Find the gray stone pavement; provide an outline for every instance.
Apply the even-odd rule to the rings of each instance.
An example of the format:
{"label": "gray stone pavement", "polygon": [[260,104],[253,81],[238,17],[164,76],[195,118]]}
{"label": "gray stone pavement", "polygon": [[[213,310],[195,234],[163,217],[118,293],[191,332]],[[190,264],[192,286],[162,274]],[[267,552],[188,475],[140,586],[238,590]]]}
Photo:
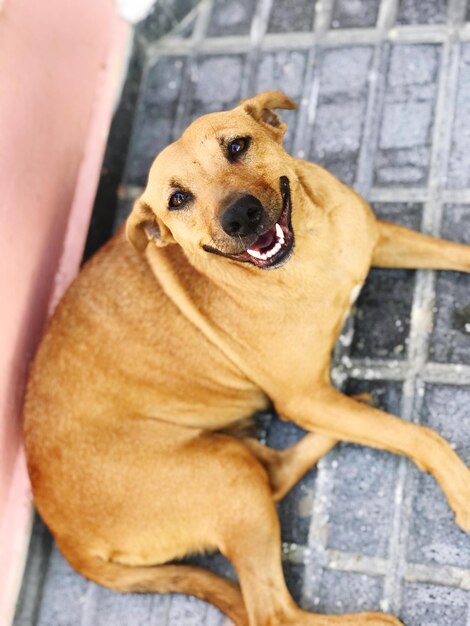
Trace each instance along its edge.
{"label": "gray stone pavement", "polygon": [[[145,183],[150,160],[194,118],[209,111],[233,107],[240,98],[268,88],[280,88],[299,102],[299,110],[282,115],[290,125],[285,144],[293,154],[320,162],[363,194],[381,217],[470,244],[470,22],[470,9],[464,0],[212,0],[203,0],[179,32],[146,43],[144,72],[120,196],[117,222],[122,220]],[[419,473],[409,461],[358,446],[340,445],[292,491],[279,508],[283,532],[285,573],[294,597],[305,607],[325,613],[380,609],[399,615],[408,626],[470,626],[470,539],[456,527],[442,494],[430,477]],[[465,461],[470,465],[470,276],[456,273],[373,270],[336,349],[332,376],[347,392],[372,391],[383,408],[412,421],[430,425],[448,438]],[[145,626],[220,626],[225,621],[215,609],[195,599],[175,596],[125,596],[111,593],[83,580],[65,564],[41,524],[37,522],[15,626]],[[262,435],[271,446],[286,447],[302,436],[300,429],[264,415]],[[217,555],[198,559],[217,571],[233,575],[230,565]]]}

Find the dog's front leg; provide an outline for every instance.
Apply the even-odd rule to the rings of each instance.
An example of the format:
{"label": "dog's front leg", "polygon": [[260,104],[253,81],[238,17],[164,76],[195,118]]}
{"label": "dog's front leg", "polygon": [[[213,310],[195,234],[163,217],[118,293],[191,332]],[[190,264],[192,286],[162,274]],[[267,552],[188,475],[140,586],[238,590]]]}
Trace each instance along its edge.
{"label": "dog's front leg", "polygon": [[385,450],[409,457],[419,468],[432,474],[443,490],[450,506],[456,514],[456,522],[465,531],[470,532],[470,471],[445,440],[434,431],[426,427],[413,424],[349,398],[331,387],[326,386],[311,396],[297,398],[277,407],[281,414],[304,428],[339,440],[351,442]]}

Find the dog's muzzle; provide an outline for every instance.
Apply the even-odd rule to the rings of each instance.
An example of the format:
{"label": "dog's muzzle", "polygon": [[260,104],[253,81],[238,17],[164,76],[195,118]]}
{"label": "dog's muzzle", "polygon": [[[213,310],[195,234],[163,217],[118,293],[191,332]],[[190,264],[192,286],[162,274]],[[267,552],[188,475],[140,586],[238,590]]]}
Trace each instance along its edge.
{"label": "dog's muzzle", "polygon": [[277,221],[262,234],[257,234],[257,229],[262,221],[263,209],[261,203],[252,196],[245,196],[239,199],[224,212],[221,219],[221,224],[224,231],[231,236],[248,238],[252,234],[252,240],[243,252],[235,254],[227,253],[206,245],[202,245],[205,251],[240,262],[249,263],[263,269],[273,269],[281,266],[287,261],[293,251],[294,243],[294,235],[291,222],[291,198],[289,180],[283,175],[280,179],[280,187],[282,202],[282,209]]}

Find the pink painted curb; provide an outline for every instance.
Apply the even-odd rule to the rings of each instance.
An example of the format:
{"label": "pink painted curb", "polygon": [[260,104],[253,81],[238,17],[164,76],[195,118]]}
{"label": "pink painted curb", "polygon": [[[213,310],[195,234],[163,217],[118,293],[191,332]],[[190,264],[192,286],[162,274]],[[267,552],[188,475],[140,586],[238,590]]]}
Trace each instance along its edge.
{"label": "pink painted curb", "polygon": [[21,443],[21,407],[27,370],[47,316],[75,275],[80,265],[117,92],[122,78],[130,40],[130,27],[116,15],[112,0],[49,0],[46,11],[43,4],[22,0],[0,0],[0,187],[2,191],[0,203],[0,293],[3,300],[0,330],[0,514],[0,626],[9,626],[12,620],[28,547],[32,514],[30,490]]}

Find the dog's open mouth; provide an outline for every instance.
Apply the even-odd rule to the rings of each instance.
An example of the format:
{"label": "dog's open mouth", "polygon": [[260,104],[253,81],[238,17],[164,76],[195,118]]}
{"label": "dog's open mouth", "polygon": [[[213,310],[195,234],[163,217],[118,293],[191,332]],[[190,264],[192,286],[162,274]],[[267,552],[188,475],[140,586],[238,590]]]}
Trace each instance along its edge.
{"label": "dog's open mouth", "polygon": [[257,237],[255,241],[249,244],[245,251],[237,254],[226,253],[208,246],[203,246],[204,250],[241,262],[248,262],[258,267],[265,269],[273,269],[280,266],[287,261],[291,254],[294,246],[294,236],[291,223],[291,200],[289,180],[285,175],[280,178],[280,186],[282,201],[282,211],[280,216],[276,223],[268,230]]}

